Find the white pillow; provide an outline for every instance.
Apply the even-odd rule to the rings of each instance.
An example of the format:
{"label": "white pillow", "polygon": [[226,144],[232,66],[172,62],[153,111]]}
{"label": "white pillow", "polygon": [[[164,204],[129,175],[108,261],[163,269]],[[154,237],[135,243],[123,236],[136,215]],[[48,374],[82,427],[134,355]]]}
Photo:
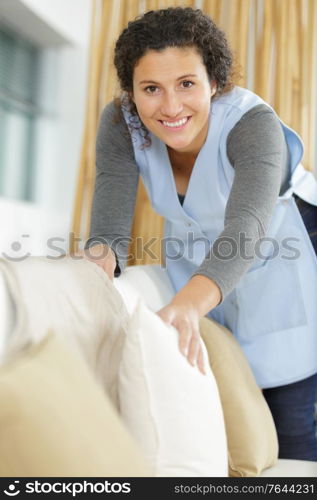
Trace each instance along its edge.
{"label": "white pillow", "polygon": [[120,413],[127,426],[140,445],[156,476],[196,476],[223,477],[228,475],[227,446],[223,415],[216,382],[208,364],[208,357],[204,345],[203,349],[207,375],[202,375],[196,367],[192,367],[180,352],[178,346],[178,333],[174,327],[169,327],[140,301],[128,324],[128,332],[123,349],[123,354],[119,372],[119,391]]}
{"label": "white pillow", "polygon": [[129,279],[126,279],[126,270],[119,278],[114,278],[113,282],[114,286],[121,296],[124,303],[129,314],[132,314],[141,298],[141,296],[135,287],[133,283],[131,283]]}
{"label": "white pillow", "polygon": [[169,303],[172,299],[175,293],[172,284],[165,268],[158,265],[140,265],[127,267],[119,278],[114,278],[114,285],[120,293],[129,312],[134,311],[139,299],[142,298],[148,307],[155,312]]}

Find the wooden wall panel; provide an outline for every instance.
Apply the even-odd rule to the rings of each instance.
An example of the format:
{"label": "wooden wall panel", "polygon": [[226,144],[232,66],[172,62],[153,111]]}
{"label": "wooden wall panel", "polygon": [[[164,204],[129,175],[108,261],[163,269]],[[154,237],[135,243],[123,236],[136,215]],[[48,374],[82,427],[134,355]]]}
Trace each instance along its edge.
{"label": "wooden wall panel", "polygon": [[256,46],[256,57],[254,62],[255,68],[254,89],[264,100],[269,101],[270,97],[270,87],[271,65],[272,52],[274,40],[273,37],[273,8],[272,1],[268,0],[261,6],[258,1],[255,6],[256,24],[256,38],[255,42]]}
{"label": "wooden wall panel", "polygon": [[215,22],[220,24],[221,14],[222,0],[204,0],[202,6],[202,10],[212,18]]}

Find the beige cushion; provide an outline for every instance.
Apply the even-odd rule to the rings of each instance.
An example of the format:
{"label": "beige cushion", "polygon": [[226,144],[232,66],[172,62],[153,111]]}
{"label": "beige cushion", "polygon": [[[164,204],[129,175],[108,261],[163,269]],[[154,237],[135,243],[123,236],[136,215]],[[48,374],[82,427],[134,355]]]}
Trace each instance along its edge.
{"label": "beige cushion", "polygon": [[122,349],[127,321],[127,312],[120,296],[104,271],[95,264],[82,258],[77,260],[68,256],[58,260],[41,257],[30,257],[20,262],[11,262],[0,258],[0,268],[15,309],[15,325],[3,350],[7,360],[22,348],[40,342],[50,328],[77,352],[81,355],[91,370],[110,396],[114,404],[117,405],[117,372],[122,353]]}
{"label": "beige cushion", "polygon": [[246,359],[239,345],[232,334],[226,328],[207,318],[203,318],[200,323],[201,335],[208,351],[209,359],[218,386],[224,414],[228,442],[229,464],[229,476],[258,476],[266,468],[274,465],[277,461],[278,449],[278,442],[274,423],[268,406],[257,384]]}
{"label": "beige cushion", "polygon": [[0,476],[22,477],[39,476],[98,476],[144,476],[150,474],[137,447],[125,429],[117,414],[81,358],[71,352],[65,344],[53,335],[48,335],[45,339],[25,352],[21,352],[16,359],[11,361],[0,369]]}
{"label": "beige cushion", "polygon": [[206,376],[202,375],[198,368],[190,365],[187,360],[180,352],[178,344],[178,333],[174,327],[166,325],[159,317],[140,302],[130,320],[119,373],[120,412],[127,427],[140,445],[156,476],[184,476],[223,477],[228,475],[227,445],[223,415],[216,382],[208,364],[208,355],[203,345],[206,369]]}

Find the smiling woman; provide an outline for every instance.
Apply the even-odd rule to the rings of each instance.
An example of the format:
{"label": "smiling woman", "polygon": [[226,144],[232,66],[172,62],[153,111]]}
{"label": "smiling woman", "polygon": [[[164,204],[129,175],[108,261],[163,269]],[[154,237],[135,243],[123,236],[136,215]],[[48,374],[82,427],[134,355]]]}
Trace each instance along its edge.
{"label": "smiling woman", "polygon": [[[148,12],[128,24],[117,40],[114,61],[122,91],[121,101],[108,103],[102,114],[97,139],[97,172],[91,222],[90,238],[86,246],[87,257],[103,268],[111,278],[120,274],[125,264],[135,204],[138,179],[141,175],[153,207],[165,220],[164,248],[166,269],[175,291],[172,302],[156,313],[167,323],[174,325],[179,333],[179,347],[190,363],[204,371],[199,325],[199,318],[208,315],[231,330],[242,347],[260,387],[269,391],[264,393],[274,417],[279,437],[280,457],[317,460],[317,448],[313,403],[317,396],[317,309],[317,259],[294,197],[305,176],[300,163],[303,152],[302,142],[298,135],[283,123],[269,105],[251,91],[234,85],[232,56],[223,32],[199,9],[169,8]],[[314,396],[304,403],[304,398],[308,392]],[[98,258],[98,248],[105,256]],[[297,390],[304,396],[301,403]],[[115,269],[114,253],[118,261]],[[103,252],[110,247],[113,252]]]}

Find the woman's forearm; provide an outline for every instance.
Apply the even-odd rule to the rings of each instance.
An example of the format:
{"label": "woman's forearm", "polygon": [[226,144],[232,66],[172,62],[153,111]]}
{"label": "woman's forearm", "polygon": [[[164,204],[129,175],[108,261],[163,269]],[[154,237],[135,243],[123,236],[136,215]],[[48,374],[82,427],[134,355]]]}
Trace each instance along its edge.
{"label": "woman's forearm", "polygon": [[221,292],[217,284],[213,280],[202,275],[194,275],[188,282],[174,297],[171,304],[176,305],[183,305],[194,308],[199,316],[200,317],[205,316],[208,312],[219,304],[221,300]]}

